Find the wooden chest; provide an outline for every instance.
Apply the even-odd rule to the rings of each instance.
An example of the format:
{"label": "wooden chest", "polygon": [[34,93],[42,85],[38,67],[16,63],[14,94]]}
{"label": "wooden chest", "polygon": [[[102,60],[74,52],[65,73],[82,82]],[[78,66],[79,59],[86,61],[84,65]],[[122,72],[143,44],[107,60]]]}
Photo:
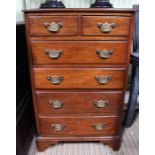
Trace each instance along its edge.
{"label": "wooden chest", "polygon": [[37,143],[39,151],[46,149],[49,145],[64,141],[98,141],[111,146],[115,150],[119,149],[121,137],[121,120],[125,89],[126,87],[127,72],[131,47],[132,39],[133,20],[134,10],[130,9],[38,9],[34,10],[24,10],[25,14],[27,41],[29,52],[29,62],[33,96],[34,109],[38,134]]}

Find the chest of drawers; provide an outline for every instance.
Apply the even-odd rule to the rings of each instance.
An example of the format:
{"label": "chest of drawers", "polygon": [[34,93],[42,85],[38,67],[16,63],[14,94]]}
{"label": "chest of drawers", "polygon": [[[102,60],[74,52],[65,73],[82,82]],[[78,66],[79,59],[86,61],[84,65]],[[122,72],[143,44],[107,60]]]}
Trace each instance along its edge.
{"label": "chest of drawers", "polygon": [[38,9],[34,10],[24,10],[25,14],[27,41],[29,52],[29,63],[32,87],[34,108],[38,135],[37,136],[37,142],[38,150],[42,151],[52,144],[68,141],[98,141],[111,146],[115,150],[119,149],[121,138],[121,120],[127,74],[132,38],[133,20],[134,10],[126,9]]}

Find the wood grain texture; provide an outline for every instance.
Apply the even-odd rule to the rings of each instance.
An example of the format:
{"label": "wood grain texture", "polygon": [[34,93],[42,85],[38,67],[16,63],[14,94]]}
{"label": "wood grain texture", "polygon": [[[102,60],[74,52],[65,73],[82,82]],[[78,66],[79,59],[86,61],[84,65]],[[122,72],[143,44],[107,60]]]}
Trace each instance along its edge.
{"label": "wood grain texture", "polygon": [[[38,114],[42,116],[46,116],[68,114],[83,114],[88,113],[104,115],[117,115],[119,114],[121,110],[120,106],[121,104],[122,92],[120,91],[88,91],[90,92],[84,91],[40,91],[36,91],[37,100],[36,105],[37,103]],[[50,100],[58,100],[63,101],[63,105],[62,108],[56,109],[52,107],[49,103]],[[106,107],[99,108],[92,102],[95,100],[108,100],[109,102]]]}
{"label": "wood grain texture", "polygon": [[28,54],[29,69],[29,73],[31,80],[31,86],[32,92],[33,104],[35,117],[35,121],[37,132],[39,129],[37,113],[37,108],[35,103],[36,101],[35,94],[34,81],[32,71],[33,66],[32,63],[32,56],[31,51],[30,38],[30,34],[29,19],[29,15],[27,14],[25,14],[25,20],[26,36],[27,44],[28,52],[27,50]]}
{"label": "wood grain texture", "polygon": [[[121,112],[123,105],[125,86],[129,61],[129,57],[131,49],[134,9],[36,9],[25,11],[27,36],[27,41],[29,53],[29,62],[31,78],[35,114],[38,133],[38,148],[41,152],[51,144],[54,144],[60,141],[99,141],[110,146],[115,150],[119,149],[120,141],[120,129],[122,113]],[[62,137],[54,131],[49,129],[49,124],[53,122],[57,123],[59,121],[65,122],[73,129],[73,133],[67,128]],[[94,97],[98,99],[102,97],[109,98],[111,104],[107,105],[107,109],[99,111],[90,105],[90,102]],[[48,58],[42,55],[47,47],[50,48],[62,48],[65,52],[55,61]],[[94,52],[96,50],[97,46],[101,48],[114,48],[115,52],[110,58],[103,62]],[[62,108],[59,114],[45,103],[52,97],[59,99],[60,97],[67,103],[63,105],[64,112]],[[109,34],[103,35],[100,30],[96,26],[96,22],[104,22],[103,19],[107,22],[115,22],[116,26]],[[106,121],[111,124],[104,133],[99,133],[89,128],[91,123],[95,123],[92,121]],[[44,25],[44,22],[53,22],[53,20],[57,22],[63,21],[64,25],[58,33],[50,33]],[[102,85],[97,82],[95,78],[97,76],[101,76],[103,75],[112,76],[112,79],[107,83],[109,84]],[[54,85],[46,78],[49,76],[63,76],[64,78],[59,85]],[[114,135],[109,137],[103,135]],[[87,105],[87,110],[84,106]]]}
{"label": "wood grain texture", "polygon": [[[88,136],[95,136],[99,135],[106,136],[113,136],[118,134],[119,130],[119,126],[117,125],[119,121],[119,117],[95,116],[64,116],[46,117],[41,116],[39,117],[40,123],[40,134],[44,136],[83,136],[81,135]],[[94,127],[92,127],[93,124],[97,124],[98,123],[106,123],[107,125],[101,131],[97,131]],[[56,131],[50,126],[53,124],[64,124],[64,129],[60,131]]]}
{"label": "wood grain texture", "polygon": [[[100,68],[90,68],[92,69],[86,68],[56,68],[58,69],[50,68],[47,69],[43,68],[35,68],[34,71],[34,77],[35,85],[36,89],[119,89],[123,88],[125,78],[124,69],[120,69],[116,70],[117,69],[112,69],[104,68],[106,69]],[[64,77],[64,81],[63,79],[60,84],[56,85],[52,84],[51,81],[48,80],[48,76],[62,76]],[[99,84],[97,80],[96,79],[95,80],[96,76],[110,76],[113,78],[106,84]]]}
{"label": "wood grain texture", "polygon": [[[32,44],[32,48],[33,62],[35,64],[125,64],[126,62],[127,57],[127,53],[126,49],[128,44],[126,41],[80,41],[32,41],[31,46]],[[45,52],[47,50],[63,50],[63,52],[60,56],[59,58],[55,59],[50,58]],[[98,54],[97,55],[96,50],[112,50],[113,52],[110,56],[109,58],[103,59],[105,58],[100,58]]]}
{"label": "wood grain texture", "polygon": [[[128,17],[112,16],[83,16],[82,21],[83,19],[83,34],[86,35],[96,35],[111,36],[109,35],[114,36],[128,36],[129,34],[130,18]],[[116,25],[112,30],[112,31],[104,33],[103,33],[97,25],[97,23],[115,23]]]}
{"label": "wood grain texture", "polygon": [[120,36],[122,37],[114,36],[103,36],[105,37],[101,36],[87,36],[78,35],[74,36],[63,36],[47,37],[31,37],[30,40],[33,41],[128,41],[128,37],[126,36]]}
{"label": "wood grain texture", "polygon": [[[29,17],[30,19],[29,18],[30,26],[30,32],[31,36],[57,36],[62,35],[60,36],[65,35],[76,35],[78,30],[77,25],[78,23],[77,16],[31,16]],[[54,22],[59,23],[63,23],[63,25],[59,32],[52,32],[48,31],[48,30],[45,26],[44,24],[47,22],[50,23]]]}
{"label": "wood grain texture", "polygon": [[[64,137],[66,138],[62,137],[43,137],[39,136],[36,141],[37,143],[38,151],[42,152],[43,151],[49,147],[50,146],[58,143],[57,139],[58,140],[62,142],[71,142],[69,141],[77,142],[81,141],[82,142],[100,142],[106,145],[112,146],[113,150],[118,151],[119,147],[120,147],[121,139],[119,136],[107,137],[108,136],[103,137],[105,136],[100,137],[102,136],[96,136],[78,137],[80,136],[76,137]],[[74,144],[75,146],[75,143]]]}

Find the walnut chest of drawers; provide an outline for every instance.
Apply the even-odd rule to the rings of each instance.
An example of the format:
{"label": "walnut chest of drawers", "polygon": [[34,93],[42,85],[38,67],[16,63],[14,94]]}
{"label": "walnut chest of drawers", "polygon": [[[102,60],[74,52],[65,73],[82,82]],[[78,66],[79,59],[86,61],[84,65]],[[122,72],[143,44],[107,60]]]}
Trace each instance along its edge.
{"label": "walnut chest of drawers", "polygon": [[37,138],[38,151],[42,151],[52,144],[59,142],[72,141],[98,141],[111,146],[115,150],[119,149],[121,138],[121,120],[126,83],[128,66],[132,39],[132,35],[134,10],[126,9],[38,9],[34,10],[24,10],[25,14],[27,41],[29,52],[29,62],[31,79],[33,96],[33,101],[38,135]]}

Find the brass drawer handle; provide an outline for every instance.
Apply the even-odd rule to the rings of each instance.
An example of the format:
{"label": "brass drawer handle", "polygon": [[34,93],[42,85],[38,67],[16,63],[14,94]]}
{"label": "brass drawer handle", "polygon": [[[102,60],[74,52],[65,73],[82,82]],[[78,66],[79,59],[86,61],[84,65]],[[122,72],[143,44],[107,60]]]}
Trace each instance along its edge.
{"label": "brass drawer handle", "polygon": [[107,125],[107,123],[96,123],[98,124],[93,124],[92,127],[96,129],[98,131],[100,131],[104,129]]}
{"label": "brass drawer handle", "polygon": [[52,128],[56,131],[60,131],[64,129],[65,125],[63,124],[51,124],[51,128]]}
{"label": "brass drawer handle", "polygon": [[95,106],[99,108],[103,108],[107,106],[109,104],[109,100],[94,100],[93,102]]}
{"label": "brass drawer handle", "polygon": [[49,100],[49,105],[51,105],[54,109],[58,109],[62,107],[64,103],[63,101],[57,100]]}
{"label": "brass drawer handle", "polygon": [[47,49],[46,48],[45,53],[48,57],[52,59],[56,59],[60,57],[60,56],[63,52],[63,50],[49,50]]}
{"label": "brass drawer handle", "polygon": [[98,50],[97,48],[96,53],[98,54],[100,58],[105,59],[109,58],[110,56],[111,54],[112,56],[113,50]]}
{"label": "brass drawer handle", "polygon": [[52,84],[57,85],[61,83],[64,79],[64,77],[62,76],[48,76],[48,78],[47,78]]}
{"label": "brass drawer handle", "polygon": [[98,22],[100,23],[97,23],[97,27],[99,27],[101,31],[101,32],[106,33],[111,32],[114,27],[115,29],[116,25],[115,23],[107,23],[109,22],[102,23]]}
{"label": "brass drawer handle", "polygon": [[49,30],[48,31],[52,32],[56,32],[54,33],[61,31],[59,30],[63,27],[63,23],[62,22],[58,23],[54,22],[50,23],[46,22],[44,23],[45,27]]}
{"label": "brass drawer handle", "polygon": [[97,81],[99,84],[103,84],[103,85],[108,83],[112,78],[112,76],[106,76],[102,75],[104,76],[97,76],[95,77]]}

